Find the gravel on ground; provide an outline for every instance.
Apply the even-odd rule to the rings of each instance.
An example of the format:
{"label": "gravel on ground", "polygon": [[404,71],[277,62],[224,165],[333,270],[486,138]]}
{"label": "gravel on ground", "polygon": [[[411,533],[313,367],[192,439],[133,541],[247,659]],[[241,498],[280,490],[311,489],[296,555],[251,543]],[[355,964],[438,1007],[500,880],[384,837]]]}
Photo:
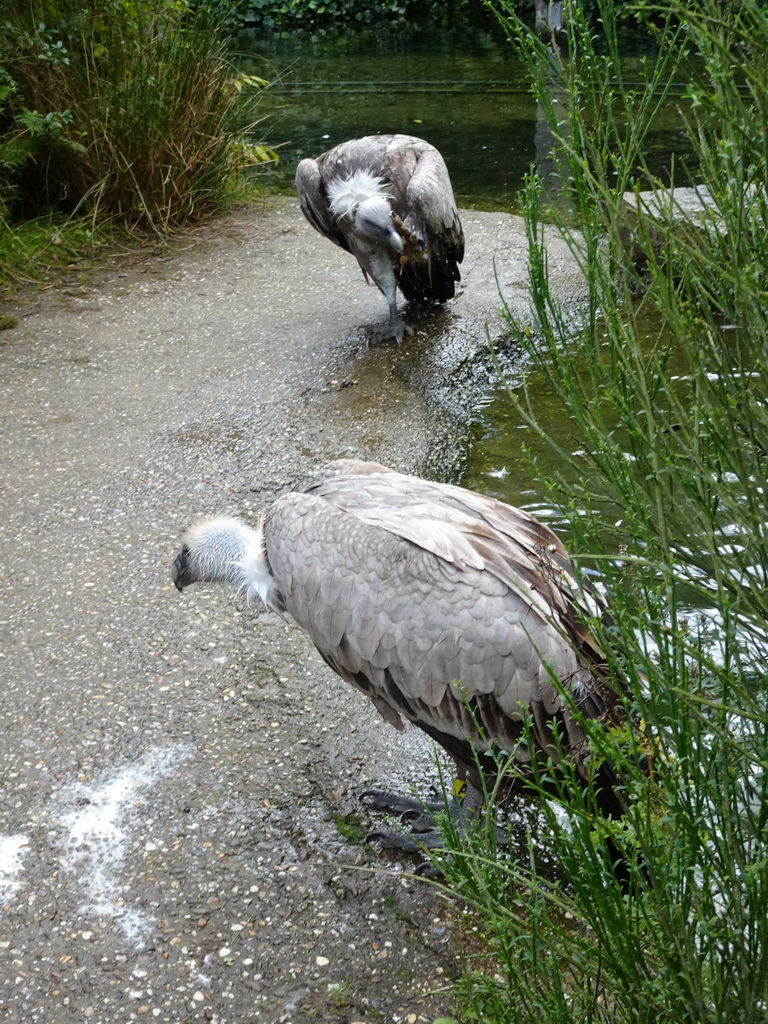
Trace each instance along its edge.
{"label": "gravel on ground", "polygon": [[[467,244],[463,292],[452,304],[420,315],[406,343],[368,345],[368,326],[385,320],[385,302],[375,289],[366,287],[351,257],[312,232],[293,200],[275,200],[202,228],[184,252],[131,263],[82,282],[73,279],[2,310],[20,317],[19,325],[0,334],[2,461],[0,486],[0,1005],[8,1022],[59,1024],[142,1020],[240,1022],[430,1022],[451,1012],[450,984],[459,969],[463,927],[451,904],[431,886],[410,876],[414,861],[362,847],[358,839],[378,823],[359,805],[358,792],[370,783],[425,792],[434,776],[434,751],[417,730],[397,733],[331,671],[299,630],[221,588],[197,586],[179,596],[168,575],[182,529],[202,513],[237,512],[255,520],[264,504],[332,457],[362,457],[438,478],[456,478],[465,449],[467,419],[487,381],[486,326],[495,340],[504,337],[493,259],[505,296],[518,313],[528,310],[523,222],[506,214],[463,213]],[[579,278],[561,245],[551,257],[567,297],[578,297]]]}

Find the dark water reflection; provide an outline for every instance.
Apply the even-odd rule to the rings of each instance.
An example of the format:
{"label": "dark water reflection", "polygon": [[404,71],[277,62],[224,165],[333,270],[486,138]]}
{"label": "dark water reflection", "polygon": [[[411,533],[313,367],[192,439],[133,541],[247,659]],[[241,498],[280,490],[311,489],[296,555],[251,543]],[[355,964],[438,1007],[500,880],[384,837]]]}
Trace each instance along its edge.
{"label": "dark water reflection", "polygon": [[519,63],[513,59],[509,46],[487,22],[467,34],[418,32],[364,33],[339,39],[308,40],[249,37],[248,46],[257,55],[250,69],[271,79],[277,73],[281,81],[269,91],[263,109],[268,116],[269,143],[280,146],[281,165],[273,177],[277,185],[291,184],[297,161],[304,156],[315,156],[343,140],[369,134],[399,132],[421,136],[440,148],[449,166],[459,206],[495,210],[512,208],[524,175],[535,156],[533,134],[535,107]]}
{"label": "dark water reflection", "polygon": [[[401,132],[421,136],[437,146],[447,160],[459,206],[479,209],[517,211],[517,195],[531,164],[546,160],[547,137],[537,130],[536,108],[524,70],[494,19],[482,10],[472,24],[455,31],[437,29],[372,31],[332,38],[280,37],[248,32],[238,39],[246,70],[275,82],[261,108],[267,120],[258,127],[261,139],[265,128],[269,144],[280,147],[281,165],[267,175],[276,189],[291,190],[296,164],[303,156],[315,156],[343,140],[367,134]],[[647,142],[655,172],[665,176],[671,157],[685,152],[685,138],[673,108]],[[632,65],[638,61],[638,44],[631,45],[625,72],[632,78]]]}

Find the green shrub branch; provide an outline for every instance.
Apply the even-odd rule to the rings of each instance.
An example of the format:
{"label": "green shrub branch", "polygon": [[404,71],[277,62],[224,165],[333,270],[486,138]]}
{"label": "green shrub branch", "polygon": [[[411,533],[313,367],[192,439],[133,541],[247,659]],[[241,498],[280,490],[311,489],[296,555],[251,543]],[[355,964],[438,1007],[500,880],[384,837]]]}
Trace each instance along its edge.
{"label": "green shrub branch", "polygon": [[[510,331],[571,421],[569,444],[556,450],[562,474],[546,483],[571,527],[570,547],[580,564],[596,566],[610,600],[613,625],[594,622],[612,672],[629,686],[627,723],[621,728],[589,723],[596,763],[606,759],[624,787],[628,813],[619,821],[601,820],[575,774],[557,774],[544,767],[532,786],[542,797],[542,832],[533,836],[530,864],[488,854],[488,839],[480,834],[471,850],[457,842],[444,860],[445,872],[483,939],[482,968],[469,959],[458,991],[459,1019],[492,1022],[756,1022],[764,1020],[768,998],[768,700],[768,529],[768,270],[766,112],[768,97],[768,10],[758,2],[637,3],[631,11],[655,34],[659,52],[628,82],[622,75],[616,5],[603,0],[596,26],[574,4],[563,47],[533,37],[509,2],[490,3],[525,63],[551,133],[556,181],[531,172],[523,199],[530,248],[529,269],[535,327],[509,318]],[[693,220],[683,215],[649,170],[643,150],[662,101],[668,101],[674,84],[694,156],[689,173],[708,189],[707,209]],[[588,297],[576,312],[555,298],[542,220],[554,222],[585,275]],[[548,437],[537,417],[537,396],[524,385],[509,395],[533,430]],[[605,853],[617,851],[630,880],[619,887]],[[549,844],[559,869],[547,872],[536,851]]]}

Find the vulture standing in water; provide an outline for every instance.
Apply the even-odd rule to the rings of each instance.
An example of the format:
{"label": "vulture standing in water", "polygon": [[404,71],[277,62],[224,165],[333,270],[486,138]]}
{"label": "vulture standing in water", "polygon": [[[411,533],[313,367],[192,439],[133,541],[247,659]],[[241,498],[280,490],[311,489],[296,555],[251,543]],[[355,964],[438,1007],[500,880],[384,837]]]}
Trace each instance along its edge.
{"label": "vulture standing in water", "polygon": [[[490,785],[496,761],[485,753],[490,748],[513,753],[516,772],[506,774],[507,788],[514,789],[529,771],[531,755],[554,761],[569,757],[585,780],[589,773],[587,736],[572,707],[588,718],[611,719],[619,699],[603,678],[603,657],[583,621],[604,611],[597,595],[589,595],[578,585],[561,542],[551,530],[517,508],[456,486],[434,483],[387,469],[375,463],[341,460],[326,465],[306,487],[276,499],[255,529],[234,517],[201,520],[183,535],[183,549],[173,564],[173,579],[179,590],[196,581],[226,580],[249,599],[259,597],[267,607],[292,619],[307,632],[323,658],[337,674],[367,695],[386,721],[400,730],[407,721],[421,728],[451,755],[470,787],[470,807],[482,803],[478,756]],[[622,812],[613,776],[604,764],[600,778],[602,810],[612,817]],[[390,794],[373,790],[374,804],[386,807]],[[532,743],[521,743],[527,718]],[[388,842],[412,850],[416,843]],[[399,810],[417,801],[389,804]],[[571,696],[565,700],[552,678]]]}
{"label": "vulture standing in water", "polygon": [[303,213],[317,231],[355,256],[366,278],[372,278],[389,304],[389,325],[381,337],[393,337],[400,343],[406,328],[397,311],[397,286],[409,302],[444,302],[453,297],[464,252],[464,238],[447,169],[439,151],[422,139],[398,134],[366,137],[342,143],[315,159],[302,159],[297,168],[296,185]]}

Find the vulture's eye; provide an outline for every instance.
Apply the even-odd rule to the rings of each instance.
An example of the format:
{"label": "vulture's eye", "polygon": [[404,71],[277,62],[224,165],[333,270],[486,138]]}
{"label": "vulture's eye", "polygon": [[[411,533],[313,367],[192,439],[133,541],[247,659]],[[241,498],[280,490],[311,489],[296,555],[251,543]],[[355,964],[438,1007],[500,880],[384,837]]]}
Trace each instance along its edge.
{"label": "vulture's eye", "polygon": [[366,233],[384,238],[388,238],[391,230],[388,226],[384,226],[378,221],[363,217],[362,226]]}

